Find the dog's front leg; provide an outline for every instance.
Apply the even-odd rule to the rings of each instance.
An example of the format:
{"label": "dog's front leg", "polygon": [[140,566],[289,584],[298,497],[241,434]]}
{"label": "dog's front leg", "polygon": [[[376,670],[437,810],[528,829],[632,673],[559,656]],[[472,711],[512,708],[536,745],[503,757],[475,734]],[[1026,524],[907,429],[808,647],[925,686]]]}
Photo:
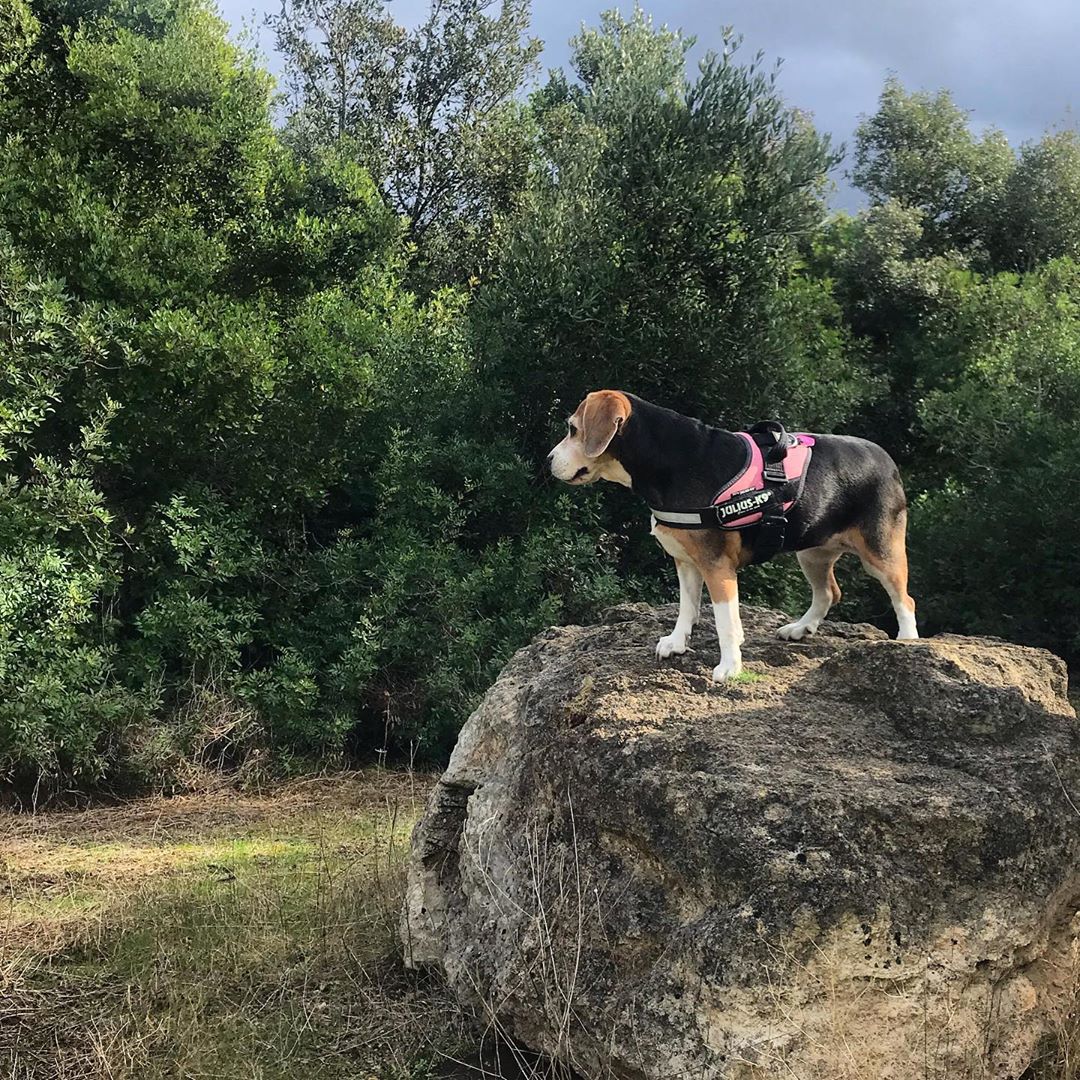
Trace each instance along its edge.
{"label": "dog's front leg", "polygon": [[665,659],[675,654],[680,654],[685,652],[699,613],[703,580],[703,576],[693,563],[682,559],[675,559],[680,588],[679,613],[674,629],[670,635],[660,638],[656,647],[656,654],[659,659]]}
{"label": "dog's front leg", "polygon": [[738,591],[735,566],[724,562],[713,567],[705,576],[713,606],[721,656],[720,664],[715,667],[712,674],[713,680],[718,682],[738,676],[742,669],[741,645],[744,640],[739,609]]}

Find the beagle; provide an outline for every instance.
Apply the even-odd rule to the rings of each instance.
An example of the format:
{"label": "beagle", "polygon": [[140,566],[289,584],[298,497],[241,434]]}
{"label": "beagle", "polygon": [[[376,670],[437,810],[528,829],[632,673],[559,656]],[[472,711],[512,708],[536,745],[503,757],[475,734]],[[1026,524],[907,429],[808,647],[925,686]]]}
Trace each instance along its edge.
{"label": "beagle", "polygon": [[[721,657],[712,679],[723,681],[740,674],[743,635],[738,606],[736,571],[754,560],[762,536],[760,516],[742,514],[764,500],[747,499],[747,491],[736,493],[735,511],[742,519],[722,523],[720,496],[739,487],[748,463],[750,436],[713,427],[617,390],[591,392],[568,420],[568,433],[547,456],[553,476],[571,485],[585,485],[602,479],[624,485],[645,498],[653,511],[652,534],[676,563],[680,590],[679,616],[672,632],[657,642],[658,659],[685,652],[698,615],[703,583],[707,586],[714,610]],[[776,519],[781,523],[779,550],[794,551],[813,592],[810,607],[801,618],[779,629],[780,637],[794,641],[813,634],[841,594],[834,575],[834,563],[843,553],[857,554],[865,570],[882,584],[893,604],[901,640],[918,638],[914,602],[907,592],[906,499],[896,465],[883,448],[864,439],[836,435],[801,436],[792,443],[805,447],[805,473],[778,490]],[[714,525],[707,510],[718,510]]]}

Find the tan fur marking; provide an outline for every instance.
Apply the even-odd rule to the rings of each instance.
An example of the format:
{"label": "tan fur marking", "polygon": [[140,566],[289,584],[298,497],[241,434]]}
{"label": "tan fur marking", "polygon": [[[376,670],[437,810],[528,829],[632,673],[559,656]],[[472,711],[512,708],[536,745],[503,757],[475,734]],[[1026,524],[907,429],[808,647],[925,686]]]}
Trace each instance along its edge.
{"label": "tan fur marking", "polygon": [[622,392],[611,390],[601,390],[588,394],[575,413],[575,419],[581,430],[585,454],[590,457],[598,457],[605,452],[611,440],[631,414],[632,408],[629,398]]}
{"label": "tan fur marking", "polygon": [[842,591],[835,577],[835,570],[836,560],[829,566],[828,577],[828,584],[830,591],[833,605],[838,604],[842,598]]}
{"label": "tan fur marking", "polygon": [[657,522],[653,530],[657,538],[669,553],[672,549],[665,540],[681,551],[680,556],[692,562],[707,581],[711,567],[721,564],[737,569],[749,563],[753,551],[743,546],[741,533],[716,529],[695,530],[683,529],[673,529]]}
{"label": "tan fur marking", "polygon": [[713,604],[727,603],[737,599],[737,581],[735,568],[729,564],[717,563],[702,573]]}
{"label": "tan fur marking", "polygon": [[908,592],[908,564],[905,539],[906,529],[906,514],[902,514],[886,539],[886,553],[883,557],[873,551],[862,532],[856,527],[837,534],[837,540],[857,555],[868,571],[876,571],[877,575],[895,591],[904,607],[911,612],[915,612],[915,602]]}

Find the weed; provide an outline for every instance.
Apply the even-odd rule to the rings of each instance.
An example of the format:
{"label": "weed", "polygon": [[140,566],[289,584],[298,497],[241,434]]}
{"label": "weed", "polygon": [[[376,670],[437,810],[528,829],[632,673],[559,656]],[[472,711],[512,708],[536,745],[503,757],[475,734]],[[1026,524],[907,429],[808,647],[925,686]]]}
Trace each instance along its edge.
{"label": "weed", "polygon": [[742,684],[753,684],[765,681],[766,676],[760,673],[745,669],[729,679],[728,682],[735,685]]}

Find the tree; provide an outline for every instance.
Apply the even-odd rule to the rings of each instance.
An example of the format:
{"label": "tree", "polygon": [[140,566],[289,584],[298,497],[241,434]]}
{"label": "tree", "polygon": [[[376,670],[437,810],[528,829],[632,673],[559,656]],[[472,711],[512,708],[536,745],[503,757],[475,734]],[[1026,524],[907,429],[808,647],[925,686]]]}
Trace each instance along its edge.
{"label": "tree", "polygon": [[1076,423],[1080,397],[1080,264],[1061,258],[1021,277],[1006,272],[987,279],[970,278],[957,288],[950,303],[926,329],[923,351],[953,369],[951,377],[923,396],[918,408],[926,437],[936,448],[929,491],[913,507],[913,562],[922,581],[920,603],[930,626],[993,634],[1043,646],[1072,658],[1080,651],[1080,593],[1073,542],[1075,513],[1070,494],[1080,487],[1080,438]]}
{"label": "tree", "polygon": [[1045,135],[1040,141],[1023,146],[1016,170],[1010,178],[1005,197],[1005,208],[999,230],[997,264],[1003,268],[1028,270],[1060,256],[1080,257],[1080,138],[1074,130]]}
{"label": "tree", "polygon": [[32,251],[40,262],[62,275],[71,294],[107,302],[138,303],[169,294],[177,298],[206,296],[231,262],[230,236],[234,225],[247,217],[261,197],[273,134],[268,115],[271,80],[227,40],[225,24],[198,0],[178,0],[168,5],[104,3],[90,12],[74,0],[46,0],[34,7],[40,32],[5,80],[0,105],[0,218],[16,244]]}
{"label": "tree", "polygon": [[495,15],[492,0],[433,0],[427,18],[412,31],[396,25],[380,0],[283,0],[281,12],[269,19],[287,67],[289,137],[301,148],[323,147],[338,141],[376,178],[392,211],[406,218],[409,238],[418,245],[432,282],[465,279],[482,259],[482,245],[496,213],[507,208],[524,181],[530,157],[529,126],[515,97],[535,69],[541,42],[527,37],[529,0],[502,0]]}
{"label": "tree", "polygon": [[534,100],[544,154],[519,207],[497,231],[497,272],[478,297],[477,315],[490,372],[509,389],[513,422],[537,452],[587,389],[617,385],[695,415],[718,418],[736,426],[781,411],[803,423],[836,424],[857,394],[858,378],[843,352],[844,335],[826,283],[808,281],[799,272],[798,246],[823,220],[822,184],[835,155],[802,115],[786,106],[758,59],[740,65],[734,38],[719,55],[707,55],[693,79],[686,74],[686,57],[694,39],[655,25],[639,10],[628,20],[612,12],[574,41],[574,79],[557,74]]}
{"label": "tree", "polygon": [[23,0],[0,0],[0,82],[8,74],[15,69],[31,47],[39,29],[39,25],[30,8]]}
{"label": "tree", "polygon": [[907,92],[895,77],[889,77],[882,92],[877,112],[861,121],[856,133],[853,181],[877,206],[892,200],[923,213],[922,254],[942,254],[951,248],[979,255],[989,247],[990,238],[1003,211],[1005,189],[1015,165],[1015,156],[1002,132],[990,128],[978,139],[971,132],[968,114],[957,107],[949,93]]}

